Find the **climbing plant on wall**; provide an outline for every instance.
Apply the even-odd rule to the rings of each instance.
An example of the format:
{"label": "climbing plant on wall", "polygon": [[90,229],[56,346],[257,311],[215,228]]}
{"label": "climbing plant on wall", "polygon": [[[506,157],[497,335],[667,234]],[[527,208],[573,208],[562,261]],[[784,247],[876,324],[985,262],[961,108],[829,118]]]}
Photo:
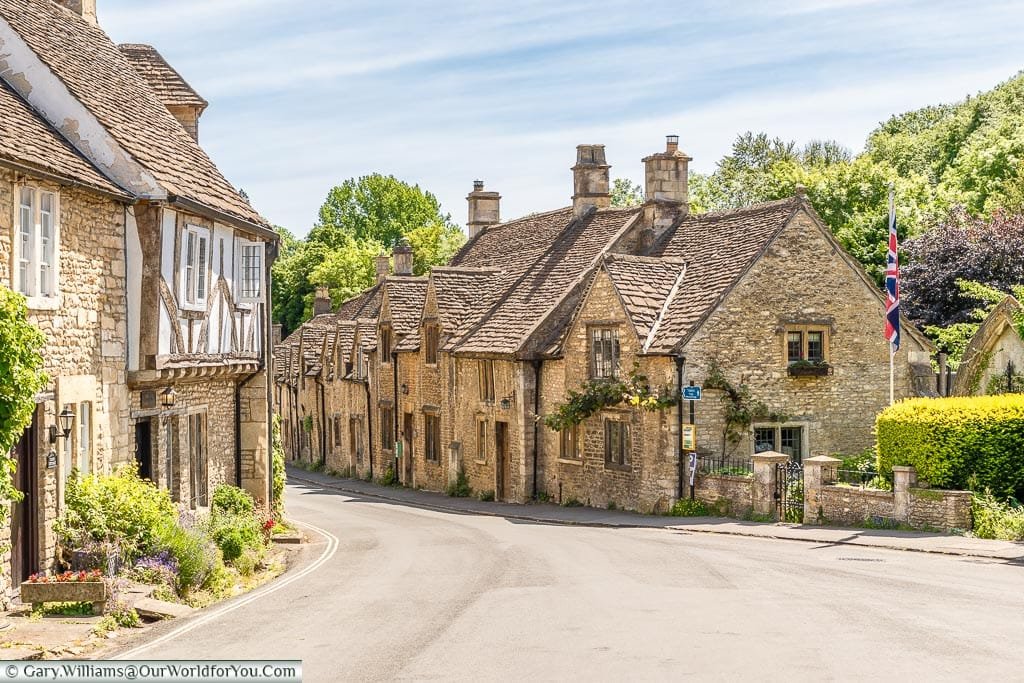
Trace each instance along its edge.
{"label": "climbing plant on wall", "polygon": [[641,374],[637,363],[626,379],[601,378],[588,380],[579,390],[569,390],[567,402],[558,406],[555,412],[540,418],[548,428],[557,431],[580,424],[586,419],[604,409],[625,403],[645,411],[654,411],[663,410],[675,406],[678,400],[670,387],[660,387],[657,391],[651,387],[646,376]]}
{"label": "climbing plant on wall", "polygon": [[733,385],[727,378],[717,359],[711,359],[708,368],[708,375],[703,384],[705,389],[719,390],[723,392],[722,401],[725,407],[723,438],[723,452],[727,445],[735,447],[748,434],[752,424],[756,421],[786,422],[788,418],[783,412],[770,410],[766,404],[752,396],[749,387],[741,381],[739,385]]}

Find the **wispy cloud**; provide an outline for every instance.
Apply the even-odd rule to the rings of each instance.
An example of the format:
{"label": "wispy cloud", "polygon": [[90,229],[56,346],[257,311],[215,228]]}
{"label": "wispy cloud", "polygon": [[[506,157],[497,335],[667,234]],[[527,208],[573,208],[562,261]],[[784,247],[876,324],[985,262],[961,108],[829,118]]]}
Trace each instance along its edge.
{"label": "wispy cloud", "polygon": [[100,0],[101,23],[119,41],[153,42],[212,104],[202,121],[202,142],[233,181],[248,191],[258,209],[301,234],[308,229],[328,188],[347,177],[381,170],[434,190],[458,221],[464,218],[464,197],[475,176],[502,192],[505,217],[566,204],[570,193],[568,172],[575,144],[586,141],[605,142],[616,174],[640,179],[639,158],[660,146],[663,133],[679,132],[698,169],[710,169],[738,133],[751,128],[800,140],[830,136],[857,150],[872,127],[892,113],[934,102],[957,99],[1011,76],[1020,68],[1019,36],[1024,32],[1024,12],[1011,2],[976,3],[966,10],[957,2],[914,0],[898,3],[871,0],[793,1],[785,3],[649,2],[416,2],[412,0],[281,3],[277,0],[165,0],[141,6],[138,0]]}

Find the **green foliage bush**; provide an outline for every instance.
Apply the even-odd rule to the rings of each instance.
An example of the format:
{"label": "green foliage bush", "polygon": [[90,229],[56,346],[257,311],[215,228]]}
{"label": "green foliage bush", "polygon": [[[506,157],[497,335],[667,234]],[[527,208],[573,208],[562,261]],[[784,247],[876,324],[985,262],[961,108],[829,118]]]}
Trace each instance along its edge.
{"label": "green foliage bush", "polygon": [[177,588],[180,594],[185,594],[203,586],[220,562],[220,554],[210,534],[201,525],[188,528],[180,526],[172,520],[156,529],[155,544],[159,550],[166,550],[177,560],[179,569]]}
{"label": "green foliage bush", "polygon": [[464,470],[460,469],[457,474],[456,480],[448,485],[446,492],[450,497],[468,497],[472,495],[472,489],[469,484]]}
{"label": "green foliage bush", "polygon": [[281,518],[284,513],[284,493],[286,482],[285,454],[281,434],[280,417],[276,414],[273,419],[272,460],[272,492],[271,511],[275,519]]}
{"label": "green foliage bush", "polygon": [[65,490],[65,510],[54,523],[54,530],[64,545],[72,549],[88,541],[109,541],[120,546],[124,560],[129,563],[141,556],[156,552],[157,531],[167,524],[175,524],[177,513],[168,492],[139,477],[137,469],[133,466],[126,466],[113,475],[80,477],[75,472],[69,477]]}
{"label": "green foliage bush", "polygon": [[708,516],[709,512],[708,508],[702,501],[695,499],[679,499],[673,506],[669,512],[670,516],[687,517]]}
{"label": "green foliage bush", "polygon": [[967,488],[969,479],[1000,497],[1015,496],[1024,498],[1024,395],[960,397],[936,399],[912,399],[899,402],[880,413],[876,421],[880,474],[890,477],[893,465],[910,465],[916,468],[918,477],[939,488]]}
{"label": "green foliage bush", "polygon": [[987,489],[984,493],[974,495],[972,503],[972,508],[974,524],[973,529],[974,535],[980,538],[1020,541],[1024,540],[1024,508],[1014,500],[1007,502],[1000,502]]}
{"label": "green foliage bush", "polygon": [[217,486],[212,497],[211,506],[211,511],[242,515],[253,515],[255,508],[255,502],[250,494],[243,489],[225,484]]}

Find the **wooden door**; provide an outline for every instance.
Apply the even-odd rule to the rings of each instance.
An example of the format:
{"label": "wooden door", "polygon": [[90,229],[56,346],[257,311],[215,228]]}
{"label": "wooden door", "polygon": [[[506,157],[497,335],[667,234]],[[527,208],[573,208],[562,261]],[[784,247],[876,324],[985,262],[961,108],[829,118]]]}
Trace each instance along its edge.
{"label": "wooden door", "polygon": [[403,444],[403,450],[404,476],[403,483],[408,486],[412,486],[413,480],[413,468],[414,416],[410,413],[404,413],[403,418],[403,428],[402,432]]}
{"label": "wooden door", "polygon": [[138,465],[140,477],[144,479],[153,480],[153,462],[151,421],[148,418],[135,423],[135,441],[136,445],[135,458]]}
{"label": "wooden door", "polygon": [[508,440],[508,423],[499,421],[495,425],[495,451],[496,455],[495,466],[495,499],[499,501],[506,501],[510,480],[510,469],[507,444]]}
{"label": "wooden door", "polygon": [[17,466],[15,477],[18,490],[24,494],[22,500],[13,506],[13,512],[11,522],[11,544],[13,577],[16,583],[26,580],[30,574],[36,572],[38,557],[38,538],[36,524],[38,508],[37,473],[37,422],[35,414],[33,420],[22,436],[15,448],[15,455]]}

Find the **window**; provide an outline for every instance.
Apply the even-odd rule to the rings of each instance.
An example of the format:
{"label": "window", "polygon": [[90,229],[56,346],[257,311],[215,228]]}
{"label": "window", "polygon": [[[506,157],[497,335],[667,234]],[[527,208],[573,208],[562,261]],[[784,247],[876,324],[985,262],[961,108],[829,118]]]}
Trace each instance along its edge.
{"label": "window", "polygon": [[761,453],[771,451],[778,452],[789,456],[792,461],[801,462],[805,453],[804,442],[804,425],[763,425],[753,427],[754,445],[754,453]]}
{"label": "window", "polygon": [[342,431],[342,420],[340,415],[335,415],[333,418],[333,437],[335,450],[341,448],[343,442]]}
{"label": "window", "polygon": [[188,416],[189,443],[191,463],[192,507],[208,505],[208,459],[206,437],[206,415],[201,413]]}
{"label": "window", "polygon": [[429,365],[437,365],[439,338],[439,328],[435,325],[429,325],[425,327],[424,333],[425,363]]}
{"label": "window", "polygon": [[477,460],[482,462],[486,461],[486,451],[488,432],[488,424],[484,419],[477,422]]}
{"label": "window", "polygon": [[193,226],[189,226],[183,231],[182,264],[182,299],[183,303],[194,308],[200,308],[205,306],[208,292],[209,230]]}
{"label": "window", "polygon": [[581,425],[575,425],[569,427],[563,428],[559,434],[560,438],[560,457],[564,459],[578,459],[581,457],[580,436],[582,429]]}
{"label": "window", "polygon": [[55,193],[42,191],[29,187],[20,187],[19,194],[15,246],[15,285],[18,291],[27,297],[53,298],[57,296],[58,272],[58,199]]}
{"label": "window", "polygon": [[392,440],[392,436],[394,429],[394,410],[390,407],[381,407],[380,413],[381,449],[390,451],[394,446]]}
{"label": "window", "polygon": [[79,403],[78,426],[78,449],[77,468],[82,475],[88,475],[91,471],[92,447],[92,404],[88,402]]}
{"label": "window", "polygon": [[607,419],[605,423],[605,459],[606,465],[621,466],[627,466],[629,462],[630,436],[628,423],[620,421]]}
{"label": "window", "polygon": [[391,329],[387,327],[381,327],[380,334],[381,363],[388,364],[391,362],[392,348],[392,336]]}
{"label": "window", "polygon": [[780,427],[780,438],[781,452],[789,456],[792,460],[801,462],[803,457],[802,448],[802,437],[803,431],[802,427]]}
{"label": "window", "polygon": [[754,427],[754,452],[759,453],[773,451],[777,452],[776,431],[774,427]]}
{"label": "window", "polygon": [[619,343],[617,331],[611,328],[591,328],[591,370],[593,378],[613,378],[618,376],[619,354]]}
{"label": "window", "polygon": [[429,461],[439,461],[440,451],[440,417],[436,415],[424,414],[424,446],[425,458]]}
{"label": "window", "polygon": [[255,302],[261,299],[263,275],[262,269],[264,246],[262,242],[253,242],[245,240],[239,240],[239,250],[238,297],[240,302]]}
{"label": "window", "polygon": [[787,328],[785,335],[785,350],[787,363],[792,364],[802,361],[821,364],[826,362],[826,330],[820,327],[801,326],[797,328]]}
{"label": "window", "polygon": [[489,402],[493,402],[495,398],[494,379],[494,364],[493,360],[480,360],[478,367],[478,381],[481,401]]}

